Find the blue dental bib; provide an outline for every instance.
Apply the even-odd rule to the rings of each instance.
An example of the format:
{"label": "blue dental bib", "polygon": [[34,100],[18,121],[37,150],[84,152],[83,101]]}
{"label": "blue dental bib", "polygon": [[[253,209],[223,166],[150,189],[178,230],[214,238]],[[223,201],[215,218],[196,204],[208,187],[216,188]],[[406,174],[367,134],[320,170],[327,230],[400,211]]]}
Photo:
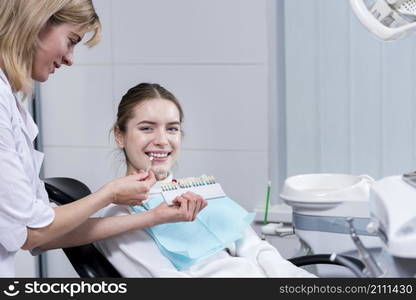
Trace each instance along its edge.
{"label": "blue dental bib", "polygon": [[[161,224],[146,229],[158,246],[162,254],[169,259],[178,270],[186,269],[196,262],[213,254],[225,248],[237,240],[243,237],[245,230],[254,219],[255,213],[249,213],[234,201],[227,197],[208,200],[208,205],[198,214],[196,219],[192,222],[181,222]],[[162,194],[151,194],[147,202],[141,206],[131,206],[132,210],[136,213],[144,212],[157,206],[164,201]]]}

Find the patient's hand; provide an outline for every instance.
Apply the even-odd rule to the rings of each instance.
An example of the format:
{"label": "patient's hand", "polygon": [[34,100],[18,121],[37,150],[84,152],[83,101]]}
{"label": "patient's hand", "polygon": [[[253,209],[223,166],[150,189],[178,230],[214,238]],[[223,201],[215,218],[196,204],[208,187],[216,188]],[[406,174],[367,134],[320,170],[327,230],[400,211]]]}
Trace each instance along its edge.
{"label": "patient's hand", "polygon": [[197,215],[201,210],[207,206],[207,201],[200,196],[192,192],[187,192],[177,197],[172,201],[173,205],[169,205],[165,202],[150,211],[155,214],[155,222],[159,224],[171,222],[190,221],[194,221]]}
{"label": "patient's hand", "polygon": [[112,203],[116,204],[127,205],[139,205],[148,198],[148,193],[156,181],[154,173],[151,170],[147,172],[143,172],[143,171],[120,178],[114,180],[105,186],[110,189],[112,197]]}

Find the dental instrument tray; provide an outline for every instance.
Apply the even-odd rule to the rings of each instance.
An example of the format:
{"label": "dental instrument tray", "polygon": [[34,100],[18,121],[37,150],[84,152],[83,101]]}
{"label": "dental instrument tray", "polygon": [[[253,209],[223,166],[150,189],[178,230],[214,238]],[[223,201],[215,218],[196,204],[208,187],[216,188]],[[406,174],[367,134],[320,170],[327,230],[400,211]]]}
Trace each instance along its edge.
{"label": "dental instrument tray", "polygon": [[214,176],[204,176],[175,180],[174,178],[171,182],[161,184],[162,195],[166,203],[171,205],[173,200],[177,197],[189,191],[199,195],[207,200],[217,198],[225,197],[226,195],[223,190],[220,184],[216,182]]}

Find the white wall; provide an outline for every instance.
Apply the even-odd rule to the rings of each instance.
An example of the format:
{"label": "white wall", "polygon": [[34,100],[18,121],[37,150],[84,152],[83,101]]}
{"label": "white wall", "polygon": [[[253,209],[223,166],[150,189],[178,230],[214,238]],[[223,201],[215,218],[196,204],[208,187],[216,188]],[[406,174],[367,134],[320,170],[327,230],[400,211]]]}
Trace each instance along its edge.
{"label": "white wall", "polygon": [[[129,87],[144,81],[160,83],[173,92],[182,102],[185,113],[185,133],[184,146],[176,176],[180,177],[204,174],[213,174],[231,197],[249,210],[263,205],[268,175],[268,136],[269,66],[268,37],[275,29],[269,28],[267,20],[274,0],[173,0],[94,0],[97,10],[102,20],[104,33],[102,43],[90,50],[82,46],[77,49],[74,66],[58,70],[41,88],[45,161],[45,177],[63,176],[77,178],[94,190],[121,173],[109,131],[113,123],[117,104]],[[58,249],[48,253],[49,276],[76,276]]]}

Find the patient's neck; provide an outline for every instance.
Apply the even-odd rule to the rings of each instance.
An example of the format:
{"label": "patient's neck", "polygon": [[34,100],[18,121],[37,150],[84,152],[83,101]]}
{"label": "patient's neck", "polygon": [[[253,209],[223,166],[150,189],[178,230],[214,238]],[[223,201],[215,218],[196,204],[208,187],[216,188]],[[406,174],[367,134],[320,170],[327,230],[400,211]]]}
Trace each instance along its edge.
{"label": "patient's neck", "polygon": [[169,177],[169,173],[168,172],[165,172],[161,173],[155,173],[156,180],[158,181],[162,181]]}
{"label": "patient's neck", "polygon": [[[154,173],[157,181],[162,181],[168,178],[170,174],[170,172],[168,171],[160,171],[158,172],[152,169],[151,169]],[[130,165],[129,164],[126,171],[126,175],[137,174],[138,174],[140,170]]]}

